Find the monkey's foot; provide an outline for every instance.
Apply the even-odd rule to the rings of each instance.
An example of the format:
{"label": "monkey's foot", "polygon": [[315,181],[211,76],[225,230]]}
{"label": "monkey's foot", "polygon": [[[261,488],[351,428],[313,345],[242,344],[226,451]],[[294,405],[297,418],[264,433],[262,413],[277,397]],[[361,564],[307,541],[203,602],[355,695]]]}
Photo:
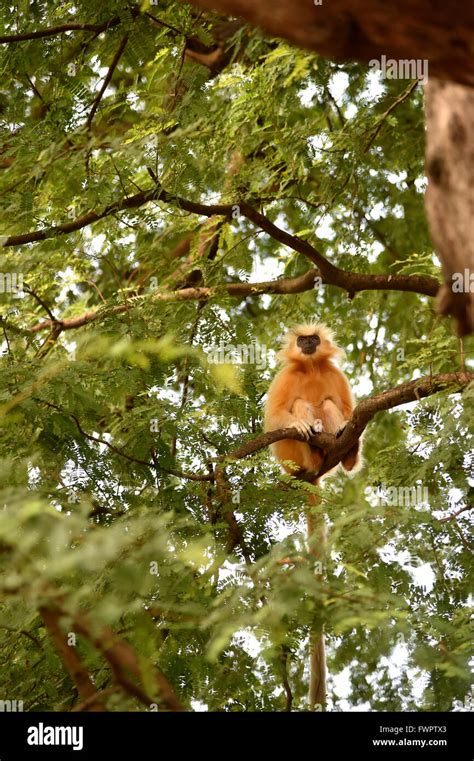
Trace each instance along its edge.
{"label": "monkey's foot", "polygon": [[311,425],[304,420],[298,419],[293,422],[290,427],[295,428],[299,433],[303,435],[307,441],[310,437],[312,430]]}
{"label": "monkey's foot", "polygon": [[311,426],[312,432],[316,434],[324,431],[324,427],[321,419],[315,419],[312,424]]}

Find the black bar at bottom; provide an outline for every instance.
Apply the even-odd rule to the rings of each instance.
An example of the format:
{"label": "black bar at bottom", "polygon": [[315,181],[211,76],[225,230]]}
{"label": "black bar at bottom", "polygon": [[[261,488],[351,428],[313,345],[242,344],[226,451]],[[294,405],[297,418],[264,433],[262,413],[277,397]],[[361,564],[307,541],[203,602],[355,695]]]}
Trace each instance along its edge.
{"label": "black bar at bottom", "polygon": [[329,753],[336,758],[343,758],[342,754],[356,754],[356,758],[403,759],[428,759],[449,758],[458,761],[470,761],[473,757],[468,726],[473,726],[470,713],[336,713],[183,713],[177,714],[155,713],[0,713],[0,761],[21,761],[25,758],[87,759],[134,758],[171,758],[188,754],[192,759],[198,753],[206,758],[218,757],[224,759],[234,754],[244,758],[255,758],[257,753],[262,753],[262,759],[281,759],[288,749],[296,756],[310,752],[311,759]]}

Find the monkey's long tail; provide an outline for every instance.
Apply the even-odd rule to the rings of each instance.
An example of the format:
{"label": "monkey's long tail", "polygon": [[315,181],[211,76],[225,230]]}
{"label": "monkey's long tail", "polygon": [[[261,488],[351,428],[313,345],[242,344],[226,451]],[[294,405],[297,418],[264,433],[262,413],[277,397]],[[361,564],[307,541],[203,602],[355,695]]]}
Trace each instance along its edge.
{"label": "monkey's long tail", "polygon": [[[309,642],[309,663],[310,669],[309,692],[309,710],[315,710],[324,711],[326,706],[326,666],[325,643],[323,624],[317,621],[311,626]],[[307,524],[307,532],[309,551],[322,567],[326,553],[327,529],[323,514],[315,515],[311,508],[321,502],[319,495],[311,494],[308,501]],[[317,579],[322,582],[323,575],[319,570],[316,574]],[[317,485],[318,481],[313,482]]]}

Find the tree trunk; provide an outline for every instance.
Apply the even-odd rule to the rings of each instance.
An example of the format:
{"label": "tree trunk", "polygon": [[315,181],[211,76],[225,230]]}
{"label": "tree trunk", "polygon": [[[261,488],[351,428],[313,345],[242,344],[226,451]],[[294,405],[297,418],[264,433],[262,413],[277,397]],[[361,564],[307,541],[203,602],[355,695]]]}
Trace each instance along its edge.
{"label": "tree trunk", "polygon": [[400,0],[396,3],[382,3],[377,0],[291,0],[193,0],[193,4],[243,18],[275,35],[334,59],[367,61],[385,56],[389,59],[427,61],[430,81],[427,87],[427,172],[429,180],[426,206],[432,237],[442,264],[445,281],[439,293],[437,304],[439,312],[453,316],[457,333],[461,336],[474,331],[474,276],[474,131],[474,55],[474,3],[457,0],[447,3],[430,0]]}
{"label": "tree trunk", "polygon": [[474,103],[474,90],[457,84],[442,82],[431,79],[426,88],[427,145],[426,156],[426,167],[429,183],[426,195],[426,208],[433,240],[442,263],[445,282],[436,298],[440,313],[453,315],[458,335],[462,336],[474,331]]}

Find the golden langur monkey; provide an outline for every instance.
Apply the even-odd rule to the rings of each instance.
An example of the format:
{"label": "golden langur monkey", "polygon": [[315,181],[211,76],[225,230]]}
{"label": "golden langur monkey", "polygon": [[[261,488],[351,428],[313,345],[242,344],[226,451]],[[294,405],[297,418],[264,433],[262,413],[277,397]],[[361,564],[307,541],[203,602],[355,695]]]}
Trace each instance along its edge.
{"label": "golden langur monkey", "polygon": [[[265,412],[265,432],[293,426],[309,440],[311,433],[326,432],[335,434],[340,433],[351,416],[355,405],[347,377],[331,360],[345,353],[334,344],[332,331],[324,325],[315,323],[298,326],[287,334],[283,347],[277,357],[285,364],[274,379],[269,389]],[[317,475],[323,461],[322,451],[304,442],[287,439],[273,443],[272,450],[287,472],[303,471]],[[359,464],[359,442],[342,458],[342,465],[347,472],[356,469]],[[292,469],[284,461],[292,461],[298,467]]]}
{"label": "golden langur monkey", "polygon": [[[333,334],[326,326],[314,323],[299,326],[288,333],[278,357],[284,364],[269,388],[265,412],[265,432],[294,426],[308,440],[313,433],[324,431],[338,435],[351,417],[354,406],[354,401],[347,378],[332,360],[345,354],[333,341]],[[286,439],[272,443],[272,451],[287,472],[307,478],[314,483],[318,483],[317,474],[323,462],[323,454],[321,450],[305,442]],[[326,665],[323,627],[316,623],[311,629],[310,640],[310,669],[309,702],[311,711],[318,705],[323,710],[326,699]],[[324,517],[312,514],[310,509],[307,516],[309,550],[318,561],[324,560],[326,541],[326,528]],[[353,471],[360,465],[359,445],[358,441],[341,460],[344,470]],[[311,495],[308,505],[317,505],[320,500],[316,495]],[[322,581],[322,573],[317,576]]]}

